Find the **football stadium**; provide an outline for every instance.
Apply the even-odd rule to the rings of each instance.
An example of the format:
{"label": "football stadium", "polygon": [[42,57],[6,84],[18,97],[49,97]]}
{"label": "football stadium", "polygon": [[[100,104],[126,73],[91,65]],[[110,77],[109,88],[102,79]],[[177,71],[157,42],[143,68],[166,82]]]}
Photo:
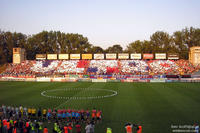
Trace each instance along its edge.
{"label": "football stadium", "polygon": [[[124,132],[127,125],[131,123],[132,131],[137,133],[144,132],[173,132],[184,130],[195,131],[195,124],[199,123],[200,98],[199,95],[200,78],[198,65],[193,65],[189,60],[179,59],[178,54],[155,53],[155,54],[128,53],[74,54],[36,54],[35,60],[25,60],[25,49],[19,48],[13,48],[13,63],[9,63],[2,67],[0,87],[1,94],[0,101],[2,105],[1,109],[2,124],[5,117],[12,124],[13,121],[29,123],[29,126],[24,129],[16,128],[17,132],[27,129],[28,132],[33,130],[40,132],[46,127],[51,132],[61,132],[65,131],[64,127],[71,132],[76,132],[76,126],[79,125],[81,131],[84,131],[88,121],[92,122],[95,126],[95,132],[104,132],[112,128],[112,132]],[[195,47],[194,53],[189,53],[194,54],[199,56],[199,47]],[[58,130],[54,129],[56,121],[58,124]],[[183,129],[178,127],[183,125]],[[32,126],[34,124],[39,126]]]}
{"label": "football stadium", "polygon": [[200,2],[193,0],[189,1],[170,0],[161,2],[157,0],[142,1],[113,0],[89,1],[62,1],[57,2],[52,0],[44,1],[37,0],[33,1],[2,1],[0,3],[0,47],[0,133],[199,133],[200,119],[200,31],[199,7]]}

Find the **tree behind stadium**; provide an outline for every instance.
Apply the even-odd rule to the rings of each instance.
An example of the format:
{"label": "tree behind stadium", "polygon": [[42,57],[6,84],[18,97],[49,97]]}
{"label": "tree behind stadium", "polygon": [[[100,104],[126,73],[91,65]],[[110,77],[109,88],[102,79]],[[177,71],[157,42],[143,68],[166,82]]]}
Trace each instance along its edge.
{"label": "tree behind stadium", "polygon": [[114,45],[105,50],[98,46],[94,46],[88,42],[88,38],[83,36],[79,34],[65,33],[58,31],[43,31],[37,34],[33,35],[27,35],[20,33],[5,32],[0,30],[0,64],[3,64],[7,62],[12,62],[12,47],[18,47],[25,48],[27,55],[27,59],[31,60],[34,59],[36,54],[57,53],[101,53],[106,52],[111,53],[120,53],[124,52],[135,53],[162,53],[160,52],[169,53],[179,53],[180,58],[184,59],[188,59],[188,54],[190,46],[200,46],[200,29],[191,27],[190,28],[186,28],[180,31],[175,31],[171,36],[167,33],[162,31],[158,31],[152,34],[149,41],[147,40],[142,41],[138,40],[133,42],[129,44],[124,51],[120,44]]}

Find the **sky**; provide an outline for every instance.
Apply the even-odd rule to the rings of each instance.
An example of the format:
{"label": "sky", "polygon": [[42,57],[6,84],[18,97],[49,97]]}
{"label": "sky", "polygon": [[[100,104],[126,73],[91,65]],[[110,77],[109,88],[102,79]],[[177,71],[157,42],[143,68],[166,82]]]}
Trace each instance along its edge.
{"label": "sky", "polygon": [[78,33],[88,38],[89,42],[94,45],[106,48],[115,44],[119,44],[125,48],[130,43],[137,40],[149,40],[152,34],[157,31],[164,31],[173,34],[173,32],[189,27],[200,28],[200,0],[0,0],[0,29],[3,31],[20,32],[29,35],[36,34],[44,30],[51,31],[59,31],[67,33]]}

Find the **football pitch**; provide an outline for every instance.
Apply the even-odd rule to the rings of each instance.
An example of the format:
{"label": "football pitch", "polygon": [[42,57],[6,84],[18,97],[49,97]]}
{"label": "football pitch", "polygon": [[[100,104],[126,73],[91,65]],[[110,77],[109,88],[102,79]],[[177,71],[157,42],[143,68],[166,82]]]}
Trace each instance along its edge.
{"label": "football pitch", "polygon": [[39,82],[0,82],[0,104],[19,106],[20,104],[27,107],[55,108],[60,109],[66,108],[77,109],[88,109],[92,110],[94,108],[102,110],[103,119],[102,123],[95,125],[95,133],[105,133],[107,126],[113,129],[113,133],[121,133],[125,132],[124,125],[129,122],[143,126],[143,133],[171,133],[174,125],[192,125],[195,123],[200,124],[200,83],[91,83],[87,82],[65,83],[53,82],[55,83]]}

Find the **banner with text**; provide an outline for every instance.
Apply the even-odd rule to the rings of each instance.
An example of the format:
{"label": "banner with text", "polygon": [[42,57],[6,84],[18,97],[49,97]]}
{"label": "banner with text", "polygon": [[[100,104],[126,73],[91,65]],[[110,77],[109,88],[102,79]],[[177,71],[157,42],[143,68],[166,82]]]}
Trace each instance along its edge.
{"label": "banner with text", "polygon": [[47,59],[54,60],[58,59],[57,58],[57,54],[47,54]]}
{"label": "banner with text", "polygon": [[134,59],[141,59],[141,54],[140,53],[137,53],[129,55],[132,56],[129,58]]}
{"label": "banner with text", "polygon": [[46,54],[36,54],[36,60],[42,60],[46,59]]}
{"label": "banner with text", "polygon": [[168,55],[168,59],[177,60],[179,59],[179,55],[175,53],[171,54],[173,53],[169,53]]}
{"label": "banner with text", "polygon": [[153,54],[143,54],[143,59],[153,59],[154,58]]}
{"label": "banner with text", "polygon": [[104,54],[94,54],[94,59],[104,59]]}
{"label": "banner with text", "polygon": [[82,54],[82,59],[92,59],[92,54]]}
{"label": "banner with text", "polygon": [[61,59],[67,59],[65,60],[69,59],[69,54],[59,54],[58,58]]}
{"label": "banner with text", "polygon": [[80,54],[70,54],[70,59],[80,59]]}
{"label": "banner with text", "polygon": [[166,59],[166,53],[156,53],[155,55],[155,59]]}
{"label": "banner with text", "polygon": [[114,53],[110,53],[106,54],[106,59],[116,59],[117,56],[116,55],[118,54]]}
{"label": "banner with text", "polygon": [[118,55],[118,59],[129,59],[129,54],[127,53],[119,53]]}

